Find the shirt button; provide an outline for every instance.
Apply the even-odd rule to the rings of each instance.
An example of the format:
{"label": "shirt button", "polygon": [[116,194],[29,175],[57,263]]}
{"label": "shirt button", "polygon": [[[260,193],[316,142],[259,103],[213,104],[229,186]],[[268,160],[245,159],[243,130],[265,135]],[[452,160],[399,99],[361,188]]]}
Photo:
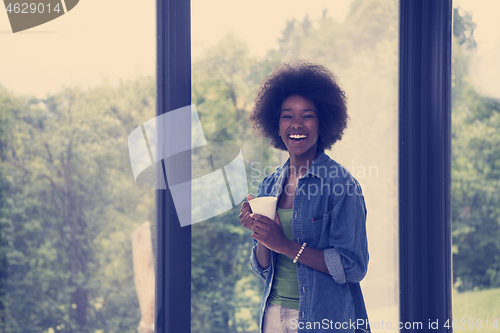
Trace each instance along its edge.
{"label": "shirt button", "polygon": [[270,288],[272,285],[272,281],[269,285]]}
{"label": "shirt button", "polygon": [[296,212],[295,214],[295,218],[297,218],[298,214]]}

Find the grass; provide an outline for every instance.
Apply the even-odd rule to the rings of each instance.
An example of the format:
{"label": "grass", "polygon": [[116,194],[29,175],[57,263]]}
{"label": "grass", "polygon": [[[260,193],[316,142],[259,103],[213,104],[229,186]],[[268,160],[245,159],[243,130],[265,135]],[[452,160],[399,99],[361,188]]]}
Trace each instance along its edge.
{"label": "grass", "polygon": [[[456,324],[454,331],[459,332],[475,333],[486,332],[500,332],[500,288],[492,289],[459,293],[455,291],[453,293],[453,317]],[[479,330],[478,326],[481,322],[483,327]],[[486,328],[486,320],[488,321],[489,328]],[[497,327],[490,327],[496,322]]]}

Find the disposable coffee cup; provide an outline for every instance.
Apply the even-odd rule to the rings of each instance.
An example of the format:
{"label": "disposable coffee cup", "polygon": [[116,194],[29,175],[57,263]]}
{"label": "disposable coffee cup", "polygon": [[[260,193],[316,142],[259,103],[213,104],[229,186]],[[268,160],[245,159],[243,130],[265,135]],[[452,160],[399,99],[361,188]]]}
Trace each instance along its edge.
{"label": "disposable coffee cup", "polygon": [[268,217],[272,220],[274,221],[276,212],[277,201],[277,197],[260,197],[248,201],[251,207],[253,213],[255,213],[263,215]]}

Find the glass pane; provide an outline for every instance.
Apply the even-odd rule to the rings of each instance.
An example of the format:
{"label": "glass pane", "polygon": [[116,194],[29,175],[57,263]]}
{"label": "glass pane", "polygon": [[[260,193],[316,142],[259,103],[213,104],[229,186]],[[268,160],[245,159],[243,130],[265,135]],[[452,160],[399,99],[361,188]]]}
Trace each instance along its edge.
{"label": "glass pane", "polygon": [[[247,170],[249,193],[255,197],[260,180],[286,161],[288,153],[277,150],[253,134],[249,118],[257,91],[262,81],[278,63],[300,59],[307,59],[324,65],[334,72],[347,96],[350,121],[344,136],[327,154],[350,171],[362,186],[368,212],[367,227],[370,261],[367,275],[361,283],[373,331],[397,327],[399,317],[398,224],[397,80],[398,62],[398,1],[375,0],[357,1],[315,1],[306,3],[299,1],[256,1],[245,3],[219,0],[211,2],[192,0],[193,97],[208,141],[232,141],[240,147]],[[264,281],[250,270],[249,259],[252,243],[251,232],[241,226],[238,218],[241,202],[235,202],[236,207],[222,215],[193,225],[192,252],[192,332],[258,332],[259,311]]]}
{"label": "glass pane", "polygon": [[[139,4],[133,1],[89,1],[65,0],[61,9],[56,1],[47,1],[27,8],[28,13],[9,17],[9,7],[0,11],[0,47],[3,51],[0,72],[0,332],[137,332],[138,326],[152,328],[141,332],[152,332],[154,305],[154,273],[152,240],[149,221],[154,222],[154,191],[140,189],[134,181],[128,149],[128,136],[138,126],[155,116],[155,2]],[[61,14],[44,24],[40,11]],[[13,1],[8,1],[14,14],[18,5]],[[25,30],[13,33],[21,25]]]}
{"label": "glass pane", "polygon": [[453,305],[453,316],[457,327],[466,328],[471,332],[492,331],[498,328],[500,317],[500,186],[499,180],[500,152],[500,66],[498,62],[500,51],[500,27],[495,13],[500,9],[500,3],[496,1],[483,1],[479,2],[461,0],[454,3],[453,43],[452,138],[452,202],[453,280],[454,284]]}

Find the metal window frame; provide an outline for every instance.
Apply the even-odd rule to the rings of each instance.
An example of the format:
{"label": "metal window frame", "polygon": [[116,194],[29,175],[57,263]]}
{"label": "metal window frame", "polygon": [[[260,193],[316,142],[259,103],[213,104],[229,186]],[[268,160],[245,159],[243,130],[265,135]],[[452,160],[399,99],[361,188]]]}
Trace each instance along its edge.
{"label": "metal window frame", "polygon": [[[156,190],[156,269],[155,314],[155,332],[161,332],[182,333],[191,331],[191,226],[180,227],[179,221],[167,183],[167,190]],[[190,0],[156,0],[157,30],[156,115],[160,115],[165,113],[191,104],[191,49],[190,26]]]}
{"label": "metal window frame", "polygon": [[[399,119],[399,208],[400,308],[400,320],[403,324],[421,322],[424,331],[430,331],[429,322],[439,321],[439,328],[433,332],[449,331],[444,325],[448,319],[452,320],[451,219],[451,82],[452,0],[400,0],[400,14]],[[412,328],[401,331],[410,332],[423,331]]]}
{"label": "metal window frame", "polygon": [[[429,330],[428,324],[439,319],[439,329],[432,332],[449,331],[442,325],[452,317],[451,222],[451,52],[452,0],[400,0],[399,152],[400,254],[400,322],[405,323],[422,322],[424,332]],[[155,332],[191,332],[191,227],[180,227],[167,183],[167,190],[157,190],[156,201],[157,219]],[[191,104],[190,0],[157,0],[157,115]],[[402,329],[408,333],[417,329]]]}

